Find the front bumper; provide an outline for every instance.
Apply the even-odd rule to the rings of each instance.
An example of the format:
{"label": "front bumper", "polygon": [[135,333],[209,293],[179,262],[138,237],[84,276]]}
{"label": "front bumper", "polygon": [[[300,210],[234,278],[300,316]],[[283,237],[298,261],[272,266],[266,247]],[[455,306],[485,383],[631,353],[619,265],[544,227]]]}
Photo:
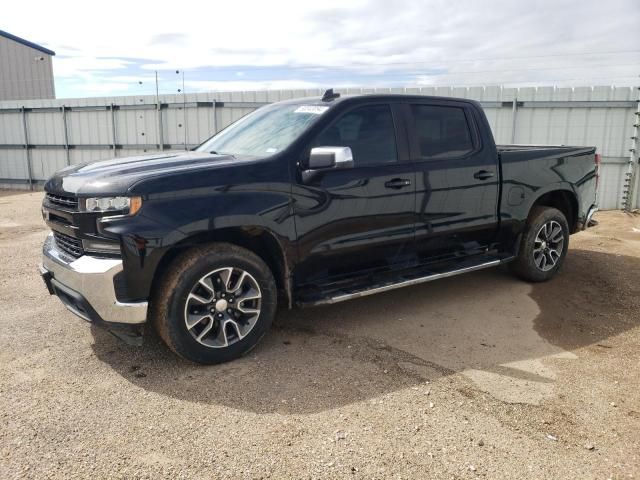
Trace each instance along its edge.
{"label": "front bumper", "polygon": [[101,258],[84,255],[78,258],[71,257],[56,247],[53,234],[49,234],[43,246],[43,260],[40,268],[40,272],[51,294],[57,295],[66,307],[75,314],[88,321],[106,326],[121,327],[136,327],[147,321],[148,302],[125,303],[117,301],[114,285],[114,277],[123,269],[122,260],[118,259]]}
{"label": "front bumper", "polygon": [[597,221],[593,219],[594,214],[598,211],[598,206],[594,204],[589,209],[586,217],[584,222],[581,227],[582,230],[597,225],[598,223]]}

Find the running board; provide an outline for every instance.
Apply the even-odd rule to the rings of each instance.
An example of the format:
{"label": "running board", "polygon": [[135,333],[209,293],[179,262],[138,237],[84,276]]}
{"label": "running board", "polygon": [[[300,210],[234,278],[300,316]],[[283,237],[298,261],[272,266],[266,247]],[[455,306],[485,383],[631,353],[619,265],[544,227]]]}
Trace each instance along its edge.
{"label": "running board", "polygon": [[498,259],[489,261],[475,265],[449,271],[434,273],[424,276],[400,281],[398,282],[381,285],[366,289],[349,292],[345,292],[310,302],[303,302],[303,305],[308,306],[324,305],[333,304],[357,298],[384,292],[404,287],[415,285],[462,274],[496,266],[512,261],[515,257],[508,257],[510,258]]}

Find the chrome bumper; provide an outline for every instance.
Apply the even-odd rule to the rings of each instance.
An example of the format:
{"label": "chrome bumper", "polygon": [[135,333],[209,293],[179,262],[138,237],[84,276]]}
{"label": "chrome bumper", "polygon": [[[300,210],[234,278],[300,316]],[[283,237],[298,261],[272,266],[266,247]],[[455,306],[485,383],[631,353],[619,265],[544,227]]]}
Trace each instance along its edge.
{"label": "chrome bumper", "polygon": [[[66,253],[58,249],[52,234],[48,235],[43,247],[43,261],[40,267],[40,272],[47,282],[47,286],[58,296],[66,307],[75,314],[88,321],[103,321],[109,323],[114,323],[134,325],[146,323],[148,302],[124,303],[117,301],[113,282],[115,275],[122,271],[122,260],[118,259],[99,258],[86,255],[76,258],[69,257]],[[76,303],[72,301],[74,297],[80,297],[89,304],[87,309],[79,308]],[[94,319],[96,313],[99,318]]]}

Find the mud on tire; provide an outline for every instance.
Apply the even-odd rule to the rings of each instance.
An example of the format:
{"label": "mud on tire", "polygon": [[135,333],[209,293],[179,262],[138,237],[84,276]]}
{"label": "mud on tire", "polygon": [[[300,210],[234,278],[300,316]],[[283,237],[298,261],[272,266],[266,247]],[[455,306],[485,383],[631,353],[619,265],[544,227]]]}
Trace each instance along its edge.
{"label": "mud on tire", "polygon": [[268,330],[274,318],[277,304],[277,290],[272,273],[263,260],[249,250],[227,243],[215,243],[191,249],[181,254],[170,264],[153,295],[150,308],[150,318],[159,335],[169,348],[182,357],[198,363],[211,364],[229,361],[244,355],[256,345]]}
{"label": "mud on tire", "polygon": [[522,279],[533,282],[541,282],[546,281],[553,277],[562,266],[568,249],[569,239],[569,229],[567,219],[562,212],[554,208],[541,206],[534,207],[528,219],[526,227],[522,237],[518,255],[515,261],[511,263],[511,270]]}

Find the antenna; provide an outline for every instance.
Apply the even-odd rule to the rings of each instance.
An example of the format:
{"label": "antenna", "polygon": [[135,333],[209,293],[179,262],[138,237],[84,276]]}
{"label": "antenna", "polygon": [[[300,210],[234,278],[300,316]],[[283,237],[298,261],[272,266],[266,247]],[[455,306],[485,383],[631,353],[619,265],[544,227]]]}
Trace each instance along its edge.
{"label": "antenna", "polygon": [[331,88],[326,90],[324,94],[323,93],[322,101],[331,101],[335,99],[340,97],[340,93],[334,93],[333,88]]}

